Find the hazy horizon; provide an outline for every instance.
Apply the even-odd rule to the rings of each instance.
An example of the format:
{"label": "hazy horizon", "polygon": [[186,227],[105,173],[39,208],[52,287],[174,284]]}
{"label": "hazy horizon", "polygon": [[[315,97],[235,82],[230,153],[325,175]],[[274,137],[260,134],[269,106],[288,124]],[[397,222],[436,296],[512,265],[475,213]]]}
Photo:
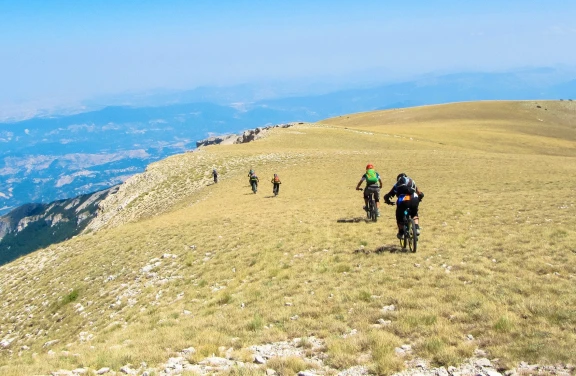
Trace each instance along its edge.
{"label": "hazy horizon", "polygon": [[576,53],[571,46],[575,37],[576,4],[557,1],[485,1],[478,5],[445,0],[431,3],[421,0],[405,4],[387,1],[321,1],[309,2],[220,1],[216,4],[205,1],[188,2],[176,0],[162,2],[129,0],[119,3],[108,0],[81,4],[70,0],[23,2],[0,1],[0,83],[0,107],[24,105],[22,110],[78,103],[90,98],[120,93],[156,90],[182,90],[205,86],[229,86],[248,83],[289,82],[315,82],[334,86],[365,82],[369,79],[385,82],[434,72],[499,71],[524,67],[576,67]]}

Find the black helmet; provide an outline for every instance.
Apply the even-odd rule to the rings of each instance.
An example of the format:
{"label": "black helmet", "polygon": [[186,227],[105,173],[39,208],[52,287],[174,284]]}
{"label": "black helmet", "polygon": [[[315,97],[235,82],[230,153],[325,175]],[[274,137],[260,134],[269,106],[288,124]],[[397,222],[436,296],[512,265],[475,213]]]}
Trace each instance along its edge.
{"label": "black helmet", "polygon": [[398,181],[402,178],[408,176],[404,173],[400,173],[397,177],[397,181]]}

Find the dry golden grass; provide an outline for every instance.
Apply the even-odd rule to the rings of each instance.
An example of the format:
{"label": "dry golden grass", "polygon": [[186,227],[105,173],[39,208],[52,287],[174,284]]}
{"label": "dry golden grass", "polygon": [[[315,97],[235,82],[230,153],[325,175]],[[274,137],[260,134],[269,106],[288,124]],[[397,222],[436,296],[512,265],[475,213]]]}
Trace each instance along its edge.
{"label": "dry golden grass", "polygon": [[[0,374],[11,375],[45,373],[51,370],[106,366],[116,369],[128,363],[160,365],[183,348],[195,346],[194,361],[231,347],[245,358],[247,346],[297,337],[317,336],[326,340],[327,363],[340,369],[363,363],[376,373],[387,374],[404,367],[402,359],[395,355],[394,347],[411,343],[415,355],[449,366],[471,356],[477,346],[508,367],[519,361],[547,363],[567,362],[576,360],[576,233],[573,221],[576,213],[576,128],[573,102],[540,102],[541,110],[532,102],[490,102],[447,105],[359,114],[274,132],[269,137],[250,144],[210,147],[156,164],[165,177],[155,182],[151,192],[170,192],[173,185],[182,193],[165,198],[159,207],[141,191],[143,206],[156,208],[129,212],[130,223],[84,235],[0,267],[0,338],[17,338],[9,348],[1,351]],[[367,162],[373,162],[389,188],[398,172],[406,171],[426,194],[421,206],[422,235],[417,254],[398,252],[392,208],[384,207],[378,223],[338,223],[337,219],[363,216],[361,193],[353,190]],[[192,176],[205,179],[213,167],[227,165],[219,184],[191,190],[183,189]],[[280,371],[289,373],[305,365],[293,359],[278,359],[275,364]],[[259,194],[252,194],[245,175],[253,167],[261,178]],[[273,198],[270,179],[275,172],[283,179],[279,197]],[[384,252],[354,253],[363,244],[368,251],[383,247]],[[373,328],[380,318],[393,322],[388,326]],[[95,335],[90,341],[80,341],[81,331]],[[381,312],[382,306],[393,304],[398,308],[392,312]],[[53,338],[60,341],[47,349],[41,346]],[[175,254],[177,258],[161,258],[164,253]],[[140,270],[147,265],[155,266],[148,272]],[[358,334],[343,337],[355,328]]]}

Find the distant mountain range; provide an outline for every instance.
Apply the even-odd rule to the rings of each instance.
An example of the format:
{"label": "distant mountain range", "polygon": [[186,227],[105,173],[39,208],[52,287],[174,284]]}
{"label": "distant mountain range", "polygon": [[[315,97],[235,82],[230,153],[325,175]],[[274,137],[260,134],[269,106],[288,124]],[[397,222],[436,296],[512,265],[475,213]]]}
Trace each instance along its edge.
{"label": "distant mountain range", "polygon": [[170,155],[194,148],[196,141],[212,134],[235,133],[260,126],[297,121],[314,121],[344,114],[373,110],[462,101],[483,100],[576,99],[576,78],[560,78],[555,69],[541,68],[506,73],[468,73],[424,77],[414,81],[338,91],[324,94],[283,97],[247,85],[230,88],[201,88],[189,91],[162,93],[110,99],[114,103],[130,104],[130,106],[114,106],[68,116],[41,117],[15,122],[0,123],[0,215],[25,203],[54,201],[92,192],[120,183],[129,176],[142,171],[150,163]]}

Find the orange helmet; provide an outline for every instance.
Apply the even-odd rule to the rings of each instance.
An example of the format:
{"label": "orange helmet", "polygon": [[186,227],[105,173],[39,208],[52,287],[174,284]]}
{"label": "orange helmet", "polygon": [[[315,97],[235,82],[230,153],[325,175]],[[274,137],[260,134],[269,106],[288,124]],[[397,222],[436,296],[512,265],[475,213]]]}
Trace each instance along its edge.
{"label": "orange helmet", "polygon": [[366,166],[366,170],[371,169],[375,168],[374,167],[372,164],[369,164]]}

